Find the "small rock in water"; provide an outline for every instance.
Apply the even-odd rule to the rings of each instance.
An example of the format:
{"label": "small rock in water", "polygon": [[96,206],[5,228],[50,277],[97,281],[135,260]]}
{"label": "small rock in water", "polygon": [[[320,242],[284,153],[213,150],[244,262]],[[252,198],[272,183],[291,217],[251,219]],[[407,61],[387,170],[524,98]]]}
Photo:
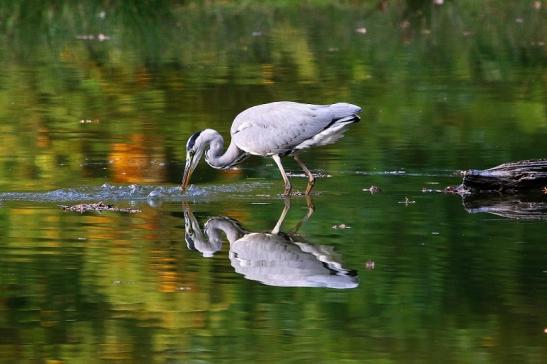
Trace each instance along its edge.
{"label": "small rock in water", "polygon": [[409,198],[405,196],[405,200],[404,201],[400,201],[397,203],[402,204],[408,205],[409,204],[414,204],[415,202],[414,200],[410,200]]}
{"label": "small rock in water", "polygon": [[78,35],[77,34],[76,39],[83,40],[97,40],[101,42],[104,41],[109,40],[112,38],[110,36],[100,33],[96,35],[92,34],[88,34]]}
{"label": "small rock in water", "polygon": [[372,185],[368,188],[366,188],[361,191],[371,192],[370,193],[372,194],[383,191],[377,186]]}
{"label": "small rock in water", "polygon": [[343,224],[337,224],[332,226],[333,229],[351,229],[351,226],[347,225],[342,223]]}
{"label": "small rock in water", "polygon": [[444,192],[443,190],[437,189],[432,189],[425,187],[423,187],[421,191],[425,193],[434,192]]}

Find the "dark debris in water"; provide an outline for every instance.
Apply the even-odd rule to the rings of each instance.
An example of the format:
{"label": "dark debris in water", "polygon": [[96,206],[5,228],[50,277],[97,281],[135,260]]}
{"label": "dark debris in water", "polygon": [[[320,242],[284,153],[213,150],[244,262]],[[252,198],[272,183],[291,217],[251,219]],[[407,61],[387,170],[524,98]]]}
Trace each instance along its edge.
{"label": "dark debris in water", "polygon": [[403,204],[407,206],[410,204],[413,204],[417,201],[411,200],[407,197],[405,195],[405,199],[402,201],[398,201],[399,204]]}
{"label": "dark debris in water", "polygon": [[87,203],[70,206],[66,205],[58,205],[65,211],[69,211],[82,213],[87,212],[95,212],[110,211],[117,212],[134,213],[138,213],[142,211],[138,209],[126,208],[122,208],[116,207],[110,204],[106,204],[101,201],[101,202],[87,204]]}
{"label": "dark debris in water", "polygon": [[351,226],[341,223],[342,224],[337,224],[332,226],[332,229],[351,229]]}
{"label": "dark debris in water", "polygon": [[[329,174],[324,171],[318,170],[314,171],[312,171],[313,176],[317,178],[329,178],[333,176]],[[307,178],[307,175],[303,173],[295,172],[290,172],[290,171],[285,174],[290,177],[294,177]]]}
{"label": "dark debris in water", "polygon": [[370,192],[372,194],[377,193],[382,191],[383,190],[379,187],[374,185],[372,185],[368,188],[361,189],[363,190],[361,191]]}

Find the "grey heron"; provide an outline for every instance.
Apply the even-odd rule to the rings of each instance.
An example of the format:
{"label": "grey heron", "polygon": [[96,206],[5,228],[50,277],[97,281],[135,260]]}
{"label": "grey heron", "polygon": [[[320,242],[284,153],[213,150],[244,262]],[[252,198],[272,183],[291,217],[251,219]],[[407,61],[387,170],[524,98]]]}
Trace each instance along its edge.
{"label": "grey heron", "polygon": [[231,264],[235,271],[250,280],[258,281],[267,285],[285,287],[322,287],[342,289],[348,289],[357,287],[359,283],[357,273],[353,270],[344,268],[340,257],[331,246],[311,244],[300,235],[295,233],[284,233],[279,230],[290,207],[290,202],[285,199],[285,207],[274,229],[270,232],[250,232],[245,230],[238,221],[228,217],[214,217],[205,222],[203,232],[189,207],[185,206],[184,214],[185,222],[185,239],[189,249],[199,251],[205,257],[211,257],[221,249],[223,234],[229,242],[229,257]]}
{"label": "grey heron", "polygon": [[280,171],[285,184],[284,195],[289,195],[291,191],[291,183],[282,165],[281,158],[288,155],[292,156],[302,169],[307,177],[308,182],[305,194],[309,196],[316,179],[300,158],[298,153],[310,147],[321,146],[333,143],[340,139],[348,126],[360,120],[358,114],[362,109],[358,106],[347,103],[337,103],[329,105],[316,105],[285,101],[280,101],[254,106],[243,111],[237,115],[233,122],[230,130],[231,140],[229,147],[224,151],[224,139],[218,132],[212,129],[206,129],[195,133],[188,139],[186,147],[186,161],[182,184],[182,192],[188,187],[192,174],[204,153],[206,162],[212,167],[218,169],[225,169],[235,166],[251,155],[270,157],[274,160]]}

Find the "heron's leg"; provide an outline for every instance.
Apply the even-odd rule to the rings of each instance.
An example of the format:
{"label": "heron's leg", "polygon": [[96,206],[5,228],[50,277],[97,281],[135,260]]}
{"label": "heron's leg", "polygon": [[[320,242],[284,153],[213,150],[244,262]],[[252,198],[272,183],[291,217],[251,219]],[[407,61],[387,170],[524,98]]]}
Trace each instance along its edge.
{"label": "heron's leg", "polygon": [[271,233],[274,234],[278,234],[290,208],[291,207],[290,198],[286,197],[284,199],[284,207],[282,212],[276,224]]}
{"label": "heron's leg", "polygon": [[315,183],[315,178],[313,175],[303,162],[298,156],[298,155],[294,154],[293,157],[295,160],[300,166],[308,178],[308,182],[307,187],[305,193],[305,195],[309,195],[311,192]]}
{"label": "heron's leg", "polygon": [[292,187],[290,181],[284,169],[279,155],[273,155],[272,157],[273,159],[276,163],[278,167],[283,178],[285,184],[284,195],[286,196],[290,195],[290,194]]}
{"label": "heron's leg", "polygon": [[308,221],[309,219],[313,214],[315,210],[315,207],[312,199],[311,196],[307,195],[305,196],[308,209],[307,215],[303,217],[297,224],[294,231],[296,233],[304,223]]}

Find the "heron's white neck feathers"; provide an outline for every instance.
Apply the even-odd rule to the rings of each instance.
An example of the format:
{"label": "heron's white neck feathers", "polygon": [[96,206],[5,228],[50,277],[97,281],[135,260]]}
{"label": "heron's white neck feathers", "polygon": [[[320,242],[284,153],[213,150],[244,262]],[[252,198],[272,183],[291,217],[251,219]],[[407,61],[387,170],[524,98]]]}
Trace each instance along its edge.
{"label": "heron's white neck feathers", "polygon": [[212,129],[206,129],[201,134],[201,138],[205,147],[209,146],[205,156],[206,162],[212,167],[218,169],[226,169],[236,165],[242,161],[245,157],[247,155],[232,142],[226,151],[224,151],[224,139],[218,132]]}

